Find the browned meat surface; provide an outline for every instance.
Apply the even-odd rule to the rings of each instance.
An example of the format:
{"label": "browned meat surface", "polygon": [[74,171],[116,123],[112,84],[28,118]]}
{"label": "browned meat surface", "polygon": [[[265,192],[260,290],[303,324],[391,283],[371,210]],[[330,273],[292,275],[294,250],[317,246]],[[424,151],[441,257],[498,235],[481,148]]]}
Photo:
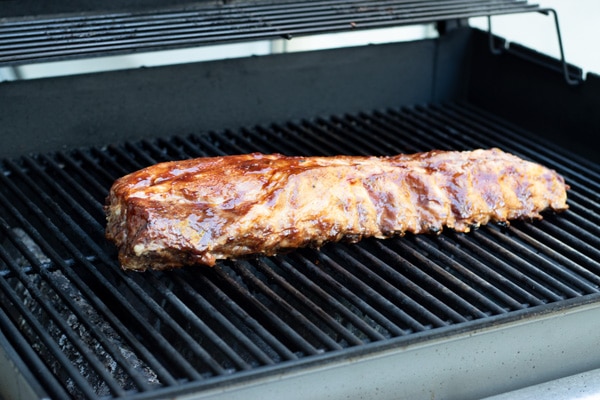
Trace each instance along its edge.
{"label": "browned meat surface", "polygon": [[196,264],[214,265],[217,259],[235,258],[253,254],[269,255],[304,246],[320,246],[327,242],[344,240],[357,241],[363,237],[383,238],[408,233],[438,233],[446,226],[462,233],[489,221],[504,222],[517,218],[538,219],[542,210],[567,210],[565,181],[553,170],[495,149],[465,152],[432,151],[425,153],[387,157],[288,157],[280,155],[253,154],[197,159],[157,164],[125,176],[115,182],[107,199],[107,238],[115,242],[119,249],[119,259],[123,268],[132,270],[165,269]]}

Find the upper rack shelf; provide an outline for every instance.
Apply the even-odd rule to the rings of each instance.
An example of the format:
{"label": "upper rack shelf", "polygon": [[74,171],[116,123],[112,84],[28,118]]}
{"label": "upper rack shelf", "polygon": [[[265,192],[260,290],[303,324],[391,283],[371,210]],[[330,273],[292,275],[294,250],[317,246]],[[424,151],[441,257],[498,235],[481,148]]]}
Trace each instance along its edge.
{"label": "upper rack shelf", "polygon": [[448,20],[536,11],[540,7],[521,0],[391,0],[387,1],[351,0],[320,0],[272,1],[256,1],[198,2],[176,7],[146,9],[121,12],[94,12],[0,18],[0,66],[11,66],[53,61],[145,52],[235,42],[284,38],[289,39],[299,36],[408,25],[432,23]]}

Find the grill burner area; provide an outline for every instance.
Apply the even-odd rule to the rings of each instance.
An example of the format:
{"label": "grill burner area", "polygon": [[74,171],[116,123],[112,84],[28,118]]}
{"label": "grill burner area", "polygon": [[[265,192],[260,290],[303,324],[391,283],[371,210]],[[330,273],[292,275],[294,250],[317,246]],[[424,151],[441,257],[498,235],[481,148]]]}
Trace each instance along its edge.
{"label": "grill burner area", "polygon": [[[597,166],[578,159],[469,104],[451,103],[354,113],[230,131],[197,134],[29,156],[0,162],[0,328],[51,398],[138,397],[213,387],[226,379],[245,378],[336,355],[368,344],[392,342],[399,346],[481,323],[496,324],[511,320],[515,312],[535,314],[556,303],[570,299],[588,301],[600,291],[600,205],[600,172]],[[145,166],[165,160],[254,152],[279,152],[288,155],[385,155],[433,150],[459,150],[496,147],[556,169],[570,185],[568,211],[559,215],[545,214],[545,220],[516,222],[509,226],[489,225],[467,235],[446,231],[439,236],[409,236],[382,241],[369,238],[357,244],[329,244],[320,250],[304,249],[280,256],[218,263],[215,268],[196,267],[167,272],[123,273],[117,264],[116,251],[104,238],[104,197],[115,178]]]}

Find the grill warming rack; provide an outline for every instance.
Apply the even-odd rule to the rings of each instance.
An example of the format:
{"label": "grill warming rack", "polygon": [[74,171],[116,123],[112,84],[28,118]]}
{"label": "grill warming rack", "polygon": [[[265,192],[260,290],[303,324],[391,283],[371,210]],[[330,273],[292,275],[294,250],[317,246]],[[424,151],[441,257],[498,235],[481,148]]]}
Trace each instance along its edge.
{"label": "grill warming rack", "polygon": [[[425,0],[421,1],[389,0],[383,1],[347,0],[302,0],[298,1],[214,2],[200,2],[164,8],[120,10],[116,11],[75,12],[22,17],[6,17],[0,20],[0,65],[19,65],[50,61],[110,55],[126,54],[245,41],[285,39],[301,36],[368,29],[443,22],[480,16],[501,15],[547,10],[523,0],[447,0],[443,1]],[[103,2],[96,8],[101,9],[108,6]],[[57,12],[61,11],[61,6],[57,5]]]}
{"label": "grill warming rack", "polygon": [[[559,303],[583,304],[598,298],[600,287],[600,183],[598,167],[519,131],[519,129],[468,104],[450,103],[363,112],[221,132],[212,132],[132,142],[3,160],[0,165],[0,329],[49,397],[148,398],[211,388],[226,382],[275,373],[293,366],[327,361],[347,352],[380,344],[400,346],[475,326],[499,324],[524,315],[535,315]],[[369,239],[356,244],[330,244],[320,250],[304,249],[276,257],[223,262],[215,268],[190,268],[169,272],[123,273],[116,262],[116,251],[104,238],[104,198],[114,179],[130,171],[164,160],[252,152],[279,152],[290,155],[379,154],[426,151],[432,148],[463,149],[495,146],[549,166],[564,175],[570,187],[568,211],[557,216],[548,214],[543,221],[513,223],[510,227],[489,225],[467,235],[447,231],[438,236],[410,236],[382,241]]]}

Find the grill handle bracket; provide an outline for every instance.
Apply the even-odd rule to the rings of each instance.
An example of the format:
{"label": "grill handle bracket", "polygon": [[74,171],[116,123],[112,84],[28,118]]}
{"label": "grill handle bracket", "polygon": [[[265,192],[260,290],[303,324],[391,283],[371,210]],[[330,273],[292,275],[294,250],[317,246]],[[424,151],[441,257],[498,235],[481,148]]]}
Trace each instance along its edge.
{"label": "grill handle bracket", "polygon": [[[546,15],[551,14],[553,17],[560,55],[560,61],[564,78],[567,84],[571,86],[576,86],[580,84],[582,80],[570,78],[568,64],[566,61],[560,26],[556,10],[549,8],[544,9],[538,9],[534,11]],[[489,47],[492,54],[499,55],[503,53],[508,47],[508,43],[506,40],[502,47],[496,47],[492,30],[492,15],[487,15],[488,29]]]}

